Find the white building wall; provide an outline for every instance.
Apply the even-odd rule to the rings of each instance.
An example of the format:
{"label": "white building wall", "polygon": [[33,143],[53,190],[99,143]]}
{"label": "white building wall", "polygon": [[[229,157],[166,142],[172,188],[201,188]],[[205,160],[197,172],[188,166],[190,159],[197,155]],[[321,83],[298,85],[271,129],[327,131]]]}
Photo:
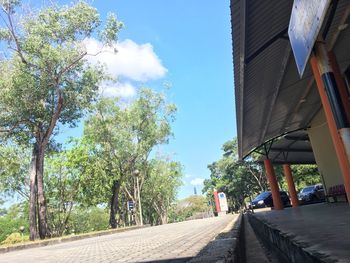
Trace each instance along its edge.
{"label": "white building wall", "polygon": [[342,176],[335,150],[330,134],[327,122],[322,108],[319,113],[315,116],[311,123],[311,127],[308,129],[308,133],[318,167],[320,173],[323,179],[325,185],[325,189],[327,189],[331,186],[341,184],[343,184]]}

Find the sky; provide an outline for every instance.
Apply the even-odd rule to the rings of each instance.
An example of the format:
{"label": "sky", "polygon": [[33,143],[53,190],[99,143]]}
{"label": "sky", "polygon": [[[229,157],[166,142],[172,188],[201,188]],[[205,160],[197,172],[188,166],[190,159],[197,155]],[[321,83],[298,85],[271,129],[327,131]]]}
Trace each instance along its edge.
{"label": "sky", "polygon": [[[194,186],[200,194],[204,179],[209,178],[210,174],[207,165],[221,158],[221,147],[224,142],[236,136],[236,125],[234,109],[234,93],[230,15],[229,0],[214,1],[206,0],[177,0],[173,1],[155,0],[142,1],[138,0],[120,0],[110,1],[96,0],[90,3],[97,8],[103,20],[109,12],[116,14],[117,18],[125,24],[119,35],[119,40],[116,46],[117,52],[115,56],[109,51],[96,58],[91,58],[91,62],[101,61],[107,65],[111,74],[120,78],[117,85],[104,85],[101,92],[106,96],[121,96],[129,99],[133,98],[141,86],[145,86],[158,90],[170,85],[171,89],[167,91],[168,100],[176,104],[178,109],[176,120],[172,126],[174,135],[167,146],[161,147],[160,151],[170,155],[173,159],[182,163],[184,167],[183,185],[178,194],[178,198],[182,199],[194,193]],[[92,53],[99,49],[100,42],[92,37],[86,40],[88,51]],[[67,136],[80,136],[83,128],[79,126],[75,131],[64,129],[61,138]]]}

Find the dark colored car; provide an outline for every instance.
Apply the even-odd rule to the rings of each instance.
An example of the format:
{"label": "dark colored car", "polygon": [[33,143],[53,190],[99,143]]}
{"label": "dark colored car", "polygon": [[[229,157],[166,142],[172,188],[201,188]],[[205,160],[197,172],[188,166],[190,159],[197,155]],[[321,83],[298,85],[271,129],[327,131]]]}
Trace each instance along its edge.
{"label": "dark colored car", "polygon": [[[257,208],[272,207],[273,207],[273,201],[271,192],[267,191],[269,192],[263,192],[258,195],[251,203],[251,207],[255,209]],[[290,206],[290,201],[289,197],[287,193],[283,191],[280,191],[280,193],[283,205],[286,207],[286,206]]]}
{"label": "dark colored car", "polygon": [[299,202],[302,204],[313,203],[325,201],[325,194],[324,190],[323,185],[319,184],[316,185],[308,186],[302,189],[298,195]]}

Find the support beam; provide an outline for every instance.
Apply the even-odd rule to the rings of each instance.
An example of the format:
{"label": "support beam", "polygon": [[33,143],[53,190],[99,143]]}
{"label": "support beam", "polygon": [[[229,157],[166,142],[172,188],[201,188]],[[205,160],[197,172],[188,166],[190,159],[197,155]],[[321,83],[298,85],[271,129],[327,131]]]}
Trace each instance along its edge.
{"label": "support beam", "polygon": [[302,136],[297,136],[285,135],[283,138],[287,140],[296,141],[310,141],[309,137],[307,134]]}
{"label": "support beam", "polygon": [[321,73],[324,73],[324,69],[320,70],[318,65],[319,61],[318,62],[319,58],[314,55],[311,55],[310,62],[319,93],[327,121],[331,136],[339,163],[343,178],[345,189],[348,197],[350,194],[350,167],[347,153],[342,140],[338,131],[339,126],[338,128],[339,122],[344,124],[344,120],[339,120],[339,115],[336,121],[329,98],[326,92],[326,86],[321,77]]}
{"label": "support beam", "polygon": [[269,159],[265,159],[264,162],[267,178],[269,183],[272,195],[273,201],[274,209],[278,210],[282,210],[283,208],[283,204],[281,198],[277,181],[273,166],[272,165],[271,161]]}
{"label": "support beam", "polygon": [[274,147],[269,151],[274,152],[285,152],[302,153],[311,153],[313,152],[312,149],[291,149],[287,147],[285,148],[277,148]]}
{"label": "support beam", "polygon": [[296,191],[294,182],[291,169],[289,164],[284,164],[283,167],[284,172],[286,179],[288,187],[288,191],[292,202],[292,206],[294,207],[298,207],[299,205],[299,203],[297,193]]}
{"label": "support beam", "polygon": [[328,54],[333,72],[341,99],[342,104],[347,118],[348,124],[350,121],[350,101],[348,97],[348,93],[346,85],[342,76],[341,71],[337,62],[335,54],[331,51]]}
{"label": "support beam", "polygon": [[218,196],[218,192],[215,190],[213,193],[214,197],[216,212],[219,213],[221,212],[219,200]]}

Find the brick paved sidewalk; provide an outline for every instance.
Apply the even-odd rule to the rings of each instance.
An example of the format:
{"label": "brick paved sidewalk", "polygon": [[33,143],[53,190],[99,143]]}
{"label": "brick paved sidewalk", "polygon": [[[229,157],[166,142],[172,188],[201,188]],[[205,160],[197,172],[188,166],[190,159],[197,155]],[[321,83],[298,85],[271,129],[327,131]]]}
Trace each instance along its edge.
{"label": "brick paved sidewalk", "polygon": [[237,219],[237,215],[226,215],[228,216],[195,220],[153,227],[146,228],[104,236],[97,237],[44,247],[15,251],[0,255],[0,262],[23,262],[27,263],[48,262],[117,262],[138,262],[175,260],[184,261],[189,258],[193,257],[204,247],[223,229],[231,222]]}

